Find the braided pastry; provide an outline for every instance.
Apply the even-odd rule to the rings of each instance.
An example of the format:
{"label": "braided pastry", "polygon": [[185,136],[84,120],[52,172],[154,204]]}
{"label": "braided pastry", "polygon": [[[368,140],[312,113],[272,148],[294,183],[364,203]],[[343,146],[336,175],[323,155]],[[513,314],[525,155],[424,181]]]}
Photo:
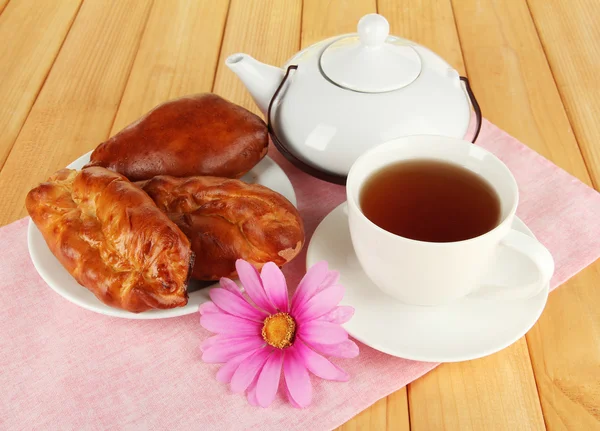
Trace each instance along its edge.
{"label": "braided pastry", "polygon": [[187,283],[193,259],[189,241],[176,225],[165,216],[145,193],[121,175],[100,167],[92,167],[79,171],[63,169],[55,173],[45,182],[30,191],[26,200],[26,207],[32,219],[43,235],[51,251],[73,277],[107,305],[135,312],[156,308],[163,309],[187,305]]}
{"label": "braided pastry", "polygon": [[191,277],[201,280],[217,280],[221,277],[235,277],[235,261],[240,258],[249,262],[259,270],[267,262],[272,261],[280,266],[292,260],[300,251],[304,242],[304,230],[302,221],[297,210],[289,201],[279,194],[261,185],[247,184],[239,180],[210,177],[177,178],[166,176],[159,176],[140,184],[161,209],[165,212],[190,239],[196,258]]}

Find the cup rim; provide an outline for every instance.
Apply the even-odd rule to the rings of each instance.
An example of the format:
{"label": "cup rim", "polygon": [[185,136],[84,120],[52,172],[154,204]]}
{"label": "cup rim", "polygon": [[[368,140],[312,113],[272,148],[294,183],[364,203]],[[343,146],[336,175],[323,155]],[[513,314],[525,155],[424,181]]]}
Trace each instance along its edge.
{"label": "cup rim", "polygon": [[[516,180],[508,167],[495,155],[482,147],[462,139],[444,136],[434,135],[413,135],[402,137],[383,142],[362,154],[354,163],[349,171],[346,188],[346,193],[347,203],[357,212],[359,217],[369,225],[378,231],[387,236],[417,244],[440,247],[446,247],[478,241],[501,229],[504,229],[507,224],[511,224],[515,214],[519,201],[519,192]],[[354,189],[363,185],[364,181],[359,184],[354,184],[354,177],[364,161],[373,154],[382,152],[388,150],[396,150],[399,148],[391,145],[415,145],[415,141],[426,140],[432,140],[445,141],[440,145],[454,145],[459,147],[474,146],[491,158],[504,170],[510,180],[510,186],[514,193],[515,198],[509,210],[500,223],[490,230],[482,234],[475,237],[457,241],[447,242],[433,242],[411,239],[390,232],[373,223],[369,218],[365,216],[354,196]],[[392,160],[383,166],[386,166],[398,160]],[[385,147],[393,147],[389,149]]]}

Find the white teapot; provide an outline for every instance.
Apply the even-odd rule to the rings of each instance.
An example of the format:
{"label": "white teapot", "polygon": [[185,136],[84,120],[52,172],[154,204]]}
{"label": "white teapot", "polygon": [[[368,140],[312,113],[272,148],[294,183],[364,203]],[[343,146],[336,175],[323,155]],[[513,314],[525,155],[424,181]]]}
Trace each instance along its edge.
{"label": "white teapot", "polygon": [[369,13],[358,22],[358,33],[338,36],[316,43],[293,56],[282,69],[259,62],[247,54],[233,54],[226,59],[226,65],[242,80],[258,106],[266,115],[272,140],[285,157],[301,169],[316,177],[339,184],[344,184],[351,166],[357,158],[372,147],[394,138],[411,135],[441,135],[464,138],[471,119],[470,98],[477,117],[476,139],[481,123],[481,112],[466,79],[441,58],[427,48],[405,39],[389,35],[389,24],[383,16]]}

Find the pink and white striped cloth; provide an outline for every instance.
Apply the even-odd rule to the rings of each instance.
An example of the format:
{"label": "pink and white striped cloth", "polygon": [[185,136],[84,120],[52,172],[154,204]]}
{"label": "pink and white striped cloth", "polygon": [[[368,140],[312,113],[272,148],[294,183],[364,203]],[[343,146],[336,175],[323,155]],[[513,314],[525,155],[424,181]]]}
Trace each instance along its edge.
{"label": "pink and white striped cloth", "polygon": [[[209,334],[200,327],[197,314],[179,318],[149,321],[112,318],[81,309],[54,293],[37,274],[28,255],[26,234],[27,218],[0,229],[0,245],[3,251],[0,263],[0,384],[0,429],[155,430],[220,429],[285,430],[329,429],[341,424],[373,403],[432,370],[438,364],[414,362],[389,356],[361,345],[361,355],[355,359],[335,361],[353,376],[348,384],[314,380],[314,403],[306,410],[294,409],[280,396],[268,410],[250,406],[244,396],[232,394],[227,386],[214,380],[218,366],[201,362],[198,346]],[[555,258],[556,271],[552,284],[553,289],[600,257],[600,195],[487,121],[477,142],[499,156],[514,173],[522,193],[518,214],[549,249]],[[305,222],[308,238],[325,215],[345,199],[344,188],[324,183],[301,173],[272,151],[271,155],[286,170],[296,189],[300,210]],[[304,272],[303,255],[285,269],[289,286],[296,284]]]}

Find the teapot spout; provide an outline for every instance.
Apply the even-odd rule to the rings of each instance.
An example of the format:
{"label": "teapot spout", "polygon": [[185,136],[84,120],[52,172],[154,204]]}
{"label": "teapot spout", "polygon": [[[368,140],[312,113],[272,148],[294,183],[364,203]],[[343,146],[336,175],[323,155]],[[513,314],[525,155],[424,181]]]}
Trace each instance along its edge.
{"label": "teapot spout", "polygon": [[284,71],[279,68],[262,63],[247,54],[238,53],[230,55],[226,60],[225,63],[241,80],[251,95],[253,99],[261,111],[266,115],[270,101],[284,76]]}

